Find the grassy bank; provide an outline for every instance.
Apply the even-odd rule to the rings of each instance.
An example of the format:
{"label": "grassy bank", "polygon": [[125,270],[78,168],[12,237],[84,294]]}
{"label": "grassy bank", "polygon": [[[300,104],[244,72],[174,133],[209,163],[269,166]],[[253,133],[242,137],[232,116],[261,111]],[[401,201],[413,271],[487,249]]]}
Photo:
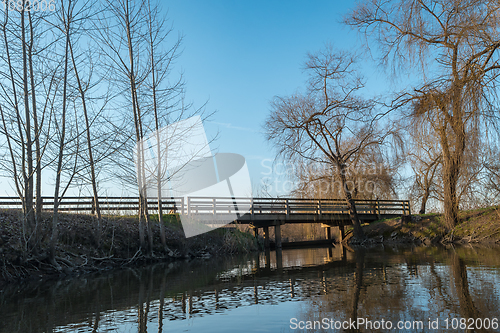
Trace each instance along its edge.
{"label": "grassy bank", "polygon": [[154,244],[153,252],[140,247],[138,221],[137,216],[108,216],[103,218],[101,228],[97,231],[97,224],[92,216],[76,214],[61,214],[58,229],[59,236],[56,248],[56,266],[48,260],[51,214],[43,214],[40,226],[38,242],[28,251],[28,235],[23,235],[21,213],[15,210],[0,210],[0,285],[9,281],[17,281],[25,279],[42,278],[49,276],[63,276],[83,273],[123,266],[139,265],[149,262],[167,261],[245,252],[257,250],[259,246],[258,241],[251,235],[235,228],[231,229],[222,228],[194,237],[186,239],[183,232],[179,217],[175,215],[165,215],[166,240],[170,251],[166,251],[161,244],[158,221],[158,216],[151,216],[153,223]]}
{"label": "grassy bank", "polygon": [[378,221],[362,227],[368,238],[368,242],[377,242],[412,243],[428,245],[443,243],[500,243],[500,206],[491,207],[465,211],[461,211],[459,215],[460,223],[454,228],[450,230],[446,228],[442,214],[435,214],[413,215],[409,221],[403,221],[399,218]]}

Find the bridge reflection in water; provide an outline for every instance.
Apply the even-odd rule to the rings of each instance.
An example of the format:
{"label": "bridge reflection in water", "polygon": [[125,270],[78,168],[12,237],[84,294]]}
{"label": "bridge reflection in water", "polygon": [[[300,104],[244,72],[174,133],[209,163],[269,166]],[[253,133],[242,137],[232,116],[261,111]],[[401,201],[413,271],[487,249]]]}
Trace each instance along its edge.
{"label": "bridge reflection in water", "polygon": [[203,313],[208,314],[220,309],[228,309],[251,304],[271,304],[295,298],[298,300],[320,294],[326,294],[328,289],[328,283],[325,275],[318,278],[317,273],[336,268],[341,268],[343,272],[351,271],[355,266],[354,253],[347,251],[345,247],[338,247],[318,248],[311,251],[305,256],[297,257],[293,250],[284,252],[280,249],[273,251],[267,250],[257,257],[248,262],[246,266],[240,266],[218,274],[217,278],[218,282],[211,286],[205,286],[193,291],[189,290],[174,296],[170,300],[170,304],[165,306],[164,310],[168,313],[178,313],[179,308],[184,315]]}
{"label": "bridge reflection in water", "polygon": [[5,320],[0,321],[0,332],[5,332],[100,331],[111,330],[124,331],[124,326],[139,326],[139,332],[146,332],[146,322],[157,322],[161,329],[164,321],[183,319],[217,313],[254,304],[277,304],[288,300],[296,301],[327,292],[330,280],[317,274],[322,271],[336,269],[344,273],[354,270],[353,254],[339,247],[269,251],[231,258],[214,258],[208,261],[199,259],[188,262],[176,262],[169,264],[154,265],[144,269],[128,269],[115,273],[77,278],[71,280],[28,285],[21,288],[12,286],[0,292],[0,312]]}
{"label": "bridge reflection in water", "polygon": [[[194,329],[193,323],[209,324],[212,315],[225,323],[215,325],[205,331],[254,331],[265,326],[268,331],[273,331],[270,327],[278,321],[275,309],[295,307],[284,315],[285,319],[275,331],[287,331],[292,315],[306,320],[324,317],[344,319],[361,316],[396,320],[400,318],[410,319],[459,317],[492,318],[498,315],[500,296],[494,282],[500,278],[500,270],[479,266],[469,259],[471,254],[480,258],[500,258],[498,250],[476,249],[468,254],[458,250],[418,249],[350,252],[346,247],[278,250],[249,255],[148,266],[142,269],[125,269],[118,272],[23,286],[4,288],[0,294],[0,332],[147,332],[167,332]],[[242,319],[253,323],[251,327],[243,327]],[[236,310],[245,317],[233,317]],[[266,319],[267,310],[273,317]],[[254,313],[256,308],[262,309],[261,313]]]}

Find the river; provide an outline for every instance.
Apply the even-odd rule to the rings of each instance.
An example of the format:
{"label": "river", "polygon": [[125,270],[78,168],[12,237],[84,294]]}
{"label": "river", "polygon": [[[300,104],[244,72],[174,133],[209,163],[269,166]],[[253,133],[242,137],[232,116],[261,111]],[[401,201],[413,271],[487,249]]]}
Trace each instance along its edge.
{"label": "river", "polygon": [[281,332],[384,332],[390,330],[400,332],[499,332],[500,304],[500,249],[483,247],[439,248],[395,248],[389,247],[357,251],[338,246],[331,248],[311,248],[289,249],[220,258],[200,259],[153,265],[141,268],[128,268],[97,275],[88,275],[70,279],[8,286],[0,291],[0,332]]}

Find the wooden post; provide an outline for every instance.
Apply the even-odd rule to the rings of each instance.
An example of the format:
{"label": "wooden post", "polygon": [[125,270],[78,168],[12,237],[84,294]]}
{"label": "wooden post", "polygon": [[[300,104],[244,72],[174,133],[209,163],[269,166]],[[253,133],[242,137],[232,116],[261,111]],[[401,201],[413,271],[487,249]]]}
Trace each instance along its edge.
{"label": "wooden post", "polygon": [[251,210],[252,222],[254,218],[254,202],[252,197],[250,204],[251,204]]}
{"label": "wooden post", "polygon": [[341,246],[342,250],[342,261],[345,262],[347,261],[347,250],[345,246]]}
{"label": "wooden post", "polygon": [[264,245],[266,249],[268,249],[270,248],[269,233],[269,228],[268,226],[264,226],[263,228],[264,236]]}
{"label": "wooden post", "polygon": [[218,290],[219,289],[215,288],[215,308],[216,310],[219,309],[219,297]]}
{"label": "wooden post", "polygon": [[[180,215],[184,215],[184,197],[181,197],[180,210]],[[173,201],[175,202],[175,200]],[[175,203],[173,204],[175,205]]]}
{"label": "wooden post", "polygon": [[344,225],[340,225],[338,226],[340,233],[340,237],[339,241],[340,243],[344,240],[345,236],[345,232]]}
{"label": "wooden post", "polygon": [[271,266],[270,261],[271,263],[270,258],[270,251],[268,247],[266,250],[265,248],[265,267],[266,269],[270,269]]}
{"label": "wooden post", "polygon": [[285,202],[286,210],[286,217],[287,221],[289,219],[290,211],[289,201],[287,198]]}
{"label": "wooden post", "polygon": [[216,200],[214,197],[212,200],[213,211],[213,215],[216,215]]}
{"label": "wooden post", "polygon": [[378,199],[376,205],[377,219],[380,220],[381,218],[380,207],[380,203]]}
{"label": "wooden post", "polygon": [[326,227],[325,230],[325,236],[327,240],[330,240],[331,238],[331,229],[330,227]]}
{"label": "wooden post", "polygon": [[186,211],[187,216],[190,216],[190,207],[191,209],[190,205],[191,207],[190,199],[192,198],[188,197],[187,198],[187,213]]}
{"label": "wooden post", "polygon": [[320,220],[322,216],[322,209],[321,200],[318,200],[318,213]]}
{"label": "wooden post", "polygon": [[278,271],[282,270],[283,269],[283,265],[282,250],[281,248],[276,248],[276,263]]}
{"label": "wooden post", "polygon": [[275,227],[275,242],[276,248],[280,249],[282,246],[281,238],[280,225],[280,221],[277,221]]}

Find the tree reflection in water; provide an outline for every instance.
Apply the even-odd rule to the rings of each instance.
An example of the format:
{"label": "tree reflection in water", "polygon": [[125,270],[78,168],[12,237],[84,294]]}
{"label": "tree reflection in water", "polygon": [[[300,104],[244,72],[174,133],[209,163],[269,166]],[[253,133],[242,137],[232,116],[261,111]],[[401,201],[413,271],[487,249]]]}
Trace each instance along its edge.
{"label": "tree reflection in water", "polygon": [[[272,305],[277,307],[292,302],[297,305],[289,316],[306,321],[321,320],[325,318],[342,321],[359,318],[390,321],[395,325],[399,320],[421,321],[427,326],[429,320],[439,319],[442,324],[446,318],[492,318],[498,315],[500,304],[497,284],[500,279],[500,263],[488,262],[489,266],[481,266],[481,261],[499,257],[500,250],[477,249],[473,250],[395,249],[356,251],[342,247],[272,251],[253,255],[156,265],[140,269],[128,269],[118,272],[47,283],[5,288],[0,294],[0,332],[45,332],[49,331],[100,332],[109,330],[120,331],[157,332],[170,331],[176,322],[224,313],[227,323],[231,322],[232,309],[248,309]],[[255,318],[256,325],[245,329],[250,330],[273,323],[260,318]],[[282,322],[282,331],[290,331],[290,322]],[[360,332],[374,331],[361,328]]]}

